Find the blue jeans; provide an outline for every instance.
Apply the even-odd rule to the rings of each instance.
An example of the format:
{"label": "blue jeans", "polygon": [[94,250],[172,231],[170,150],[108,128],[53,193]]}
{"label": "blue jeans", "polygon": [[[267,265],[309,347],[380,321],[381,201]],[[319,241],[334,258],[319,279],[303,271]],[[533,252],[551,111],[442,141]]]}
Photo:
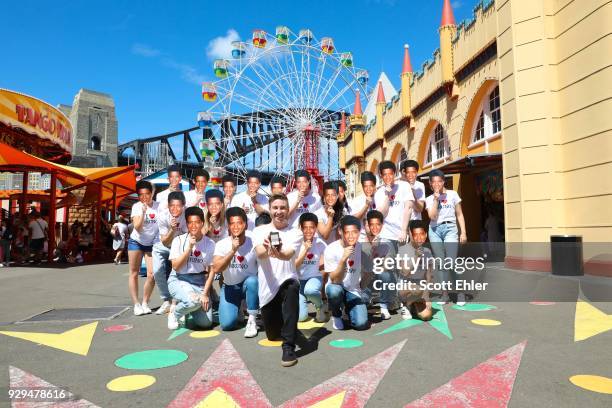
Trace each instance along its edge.
{"label": "blue jeans", "polygon": [[172,273],[168,280],[168,287],[172,297],[177,300],[177,304],[174,313],[178,321],[182,316],[191,315],[195,325],[200,328],[207,329],[212,327],[213,317],[212,302],[208,311],[203,310],[199,297],[202,292],[203,288],[197,285],[193,285],[185,281],[179,280],[175,273]]}
{"label": "blue jeans", "polygon": [[152,253],[153,271],[154,279],[161,296],[162,301],[170,301],[172,298],[168,288],[168,278],[171,271],[172,270],[171,263],[168,259],[170,251],[171,250],[160,242],[153,245]]}
{"label": "blue jeans", "polygon": [[397,283],[397,279],[396,274],[394,270],[386,270],[381,273],[373,275],[375,276],[368,288],[364,289],[364,294],[366,295],[366,299],[363,300],[367,302],[370,299],[373,292],[377,291],[374,287],[375,282],[381,282],[376,284],[377,288],[386,288],[379,290],[380,294],[380,298],[379,302],[385,304],[389,306],[394,303],[397,299],[397,291],[388,289],[388,284],[394,283],[393,284]]}
{"label": "blue jeans", "polygon": [[308,307],[307,302],[310,301],[318,311],[322,306],[322,297],[321,292],[323,276],[317,276],[304,280],[300,280],[299,309],[299,321],[304,321],[308,319]]}
{"label": "blue jeans", "polygon": [[257,276],[248,276],[243,282],[233,285],[229,285],[223,284],[221,290],[219,308],[219,321],[222,331],[237,329],[239,312],[242,300],[246,298],[247,310],[249,314],[256,314],[259,308],[258,289],[258,280]]}
{"label": "blue jeans", "polygon": [[365,330],[368,326],[368,317],[366,305],[360,296],[345,290],[343,286],[338,284],[328,283],[325,289],[330,309],[333,317],[341,317],[342,313],[341,309],[343,305],[347,310],[352,327],[357,330]]}
{"label": "blue jeans", "polygon": [[[431,245],[433,254],[436,259],[436,266],[440,265],[440,259],[443,266],[445,258],[450,258],[454,260],[458,254],[458,241],[459,243],[457,225],[454,223],[447,223],[429,227],[429,238]],[[436,272],[439,282],[446,281],[456,281],[456,273],[452,270],[448,270],[443,268],[441,270],[436,268]]]}

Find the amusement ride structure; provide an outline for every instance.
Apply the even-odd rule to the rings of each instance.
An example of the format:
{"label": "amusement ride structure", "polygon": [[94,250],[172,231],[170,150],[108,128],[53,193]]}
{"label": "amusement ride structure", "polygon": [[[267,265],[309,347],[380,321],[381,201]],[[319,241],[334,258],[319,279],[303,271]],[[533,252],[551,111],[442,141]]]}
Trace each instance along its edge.
{"label": "amusement ride structure", "polygon": [[[319,39],[307,28],[296,34],[284,26],[278,26],[273,34],[260,30],[254,30],[250,42],[237,41],[232,43],[231,55],[214,61],[212,68],[216,81],[202,83],[202,97],[207,107],[196,115],[199,126],[166,135],[132,141],[119,146],[119,154],[131,147],[145,174],[162,169],[171,161],[189,167],[204,166],[234,175],[241,183],[250,169],[263,171],[265,179],[275,175],[287,176],[291,184],[291,176],[296,169],[307,169],[320,185],[323,180],[342,178],[338,163],[338,149],[336,139],[345,113],[350,111],[358,94],[368,96],[368,72],[354,65],[352,52],[338,52],[332,38],[326,37]],[[170,142],[171,138],[183,136],[183,159],[179,161]],[[191,135],[201,131],[200,150]]]}

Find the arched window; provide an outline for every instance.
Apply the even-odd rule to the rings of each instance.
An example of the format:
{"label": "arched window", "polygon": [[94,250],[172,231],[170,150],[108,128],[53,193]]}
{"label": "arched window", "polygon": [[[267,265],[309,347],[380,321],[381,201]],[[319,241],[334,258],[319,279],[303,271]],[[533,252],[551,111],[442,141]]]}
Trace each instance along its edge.
{"label": "arched window", "polygon": [[438,123],[430,136],[427,151],[426,160],[426,164],[432,163],[445,158],[450,154],[450,148],[442,125]]}
{"label": "arched window", "polygon": [[89,146],[91,150],[95,150],[100,151],[101,149],[101,141],[99,137],[97,136],[92,136],[91,140],[90,141],[90,146]]}
{"label": "arched window", "polygon": [[475,143],[498,135],[501,131],[501,114],[500,105],[499,86],[496,85],[488,95],[484,99],[473,133],[471,143]]}
{"label": "arched window", "polygon": [[402,148],[400,152],[399,159],[397,163],[397,165],[398,171],[401,167],[402,163],[408,160],[409,160],[408,155],[405,149],[406,148]]}

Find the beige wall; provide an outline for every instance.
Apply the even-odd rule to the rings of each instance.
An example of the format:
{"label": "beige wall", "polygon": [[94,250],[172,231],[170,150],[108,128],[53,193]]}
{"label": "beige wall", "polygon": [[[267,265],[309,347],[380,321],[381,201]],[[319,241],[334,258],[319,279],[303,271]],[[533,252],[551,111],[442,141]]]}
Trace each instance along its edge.
{"label": "beige wall", "polygon": [[[384,122],[387,149],[375,148],[366,155],[366,170],[375,161],[390,159],[398,144],[405,147],[410,158],[416,158],[423,167],[427,139],[436,122],[441,123],[449,139],[451,154],[445,161],[454,160],[468,153],[503,151],[506,240],[512,242],[548,242],[552,234],[582,234],[585,242],[609,242],[612,235],[612,52],[612,3],[608,0],[497,0],[488,10],[476,8],[474,24],[461,28],[452,46],[455,74],[493,41],[497,41],[497,56],[460,83],[455,83],[458,98],[443,97],[412,121],[413,130],[401,125],[391,134],[390,129],[403,119],[399,102],[385,111]],[[484,93],[483,87],[493,86],[499,81],[502,110],[502,138],[468,150],[466,141],[472,131],[476,114]],[[423,73],[416,73],[411,89],[413,109],[441,86],[441,55],[437,49],[430,63],[424,64]],[[546,247],[523,246],[513,246],[508,256],[526,259],[545,259],[550,256]],[[377,141],[373,126],[365,135],[365,149]],[[585,260],[602,254],[585,249]],[[347,148],[347,161],[352,156]]]}

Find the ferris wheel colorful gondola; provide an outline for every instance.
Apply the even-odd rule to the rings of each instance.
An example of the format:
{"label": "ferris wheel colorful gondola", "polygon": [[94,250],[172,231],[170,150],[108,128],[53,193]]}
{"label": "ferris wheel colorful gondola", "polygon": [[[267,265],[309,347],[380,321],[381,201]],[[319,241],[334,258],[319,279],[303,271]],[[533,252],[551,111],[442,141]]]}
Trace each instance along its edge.
{"label": "ferris wheel colorful gondola", "polygon": [[230,62],[226,60],[220,59],[214,61],[214,73],[216,77],[221,78],[227,78],[228,74],[228,70],[230,65]]}
{"label": "ferris wheel colorful gondola", "polygon": [[239,41],[235,41],[231,43],[232,47],[232,51],[231,52],[232,56],[234,59],[238,59],[244,57],[246,54],[247,44],[243,42]]}
{"label": "ferris wheel colorful gondola", "polygon": [[364,86],[368,83],[369,79],[369,75],[367,71],[368,70],[361,70],[356,73],[356,75],[357,81],[363,86]]}
{"label": "ferris wheel colorful gondola", "polygon": [[206,82],[202,83],[202,96],[204,100],[208,102],[212,102],[216,101],[217,97],[217,91],[216,86],[214,83],[210,82]]}
{"label": "ferris wheel colorful gondola", "polygon": [[289,28],[285,26],[280,26],[276,27],[276,39],[278,44],[282,44],[284,45],[288,43],[289,37]]}
{"label": "ferris wheel colorful gondola", "polygon": [[332,54],[335,50],[334,43],[333,39],[330,37],[323,37],[321,41],[321,48],[324,53],[328,54]]}
{"label": "ferris wheel colorful gondola", "polygon": [[210,112],[202,111],[197,113],[197,121],[198,125],[201,129],[210,128],[211,128],[212,124],[212,115]]}
{"label": "ferris wheel colorful gondola", "polygon": [[307,29],[301,29],[298,36],[299,40],[304,44],[309,44],[313,41],[314,36],[311,30]]}
{"label": "ferris wheel colorful gondola", "polygon": [[352,53],[350,52],[342,52],[340,57],[342,65],[349,68],[353,66],[353,60]]}
{"label": "ferris wheel colorful gondola", "polygon": [[260,48],[265,48],[265,47],[267,43],[266,32],[263,30],[258,29],[253,31],[252,38],[252,42],[255,47]]}

